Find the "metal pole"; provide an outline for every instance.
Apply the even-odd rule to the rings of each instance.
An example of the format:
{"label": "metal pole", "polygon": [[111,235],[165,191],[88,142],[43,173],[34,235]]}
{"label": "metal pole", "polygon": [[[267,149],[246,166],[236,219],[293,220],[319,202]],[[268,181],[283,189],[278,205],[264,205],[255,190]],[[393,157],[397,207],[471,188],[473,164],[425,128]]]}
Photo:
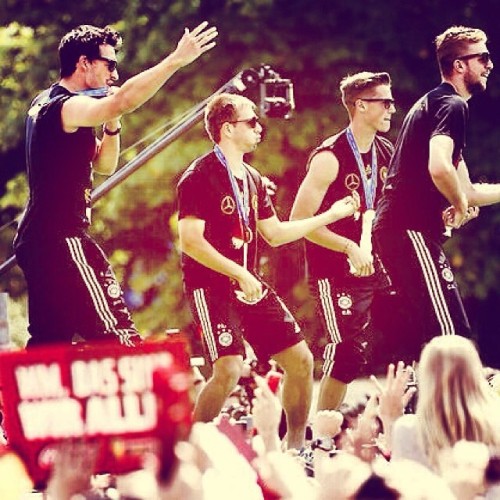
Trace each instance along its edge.
{"label": "metal pole", "polygon": [[10,347],[10,340],[8,320],[8,293],[0,293],[0,351],[6,349]]}

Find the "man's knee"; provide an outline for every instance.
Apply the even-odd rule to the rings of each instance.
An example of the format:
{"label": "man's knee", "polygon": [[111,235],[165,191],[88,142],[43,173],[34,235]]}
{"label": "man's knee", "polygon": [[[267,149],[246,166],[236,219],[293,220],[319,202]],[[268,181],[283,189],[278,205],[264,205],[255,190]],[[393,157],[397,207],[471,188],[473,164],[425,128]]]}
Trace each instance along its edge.
{"label": "man's knee", "polygon": [[367,365],[366,350],[364,345],[358,342],[354,342],[346,340],[336,346],[334,363],[331,371],[330,376],[346,384],[351,382],[363,374]]}
{"label": "man's knee", "polygon": [[287,374],[302,377],[312,376],[314,362],[312,354],[304,340],[301,342],[285,350],[273,357],[280,365]]}
{"label": "man's knee", "polygon": [[243,372],[244,365],[242,356],[225,356],[220,358],[214,363],[213,368],[212,378],[220,384],[231,389],[237,384]]}

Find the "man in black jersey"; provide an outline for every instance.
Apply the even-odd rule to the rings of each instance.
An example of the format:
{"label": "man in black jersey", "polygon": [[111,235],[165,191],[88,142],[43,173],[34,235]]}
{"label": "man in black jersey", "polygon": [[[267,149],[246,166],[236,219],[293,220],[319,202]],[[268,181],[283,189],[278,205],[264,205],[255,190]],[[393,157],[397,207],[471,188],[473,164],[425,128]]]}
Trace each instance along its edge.
{"label": "man in black jersey", "polygon": [[285,371],[282,399],[287,419],[287,447],[300,448],[303,444],[312,391],[312,356],[300,333],[300,329],[281,299],[257,274],[257,231],[272,247],[296,240],[319,227],[354,213],[358,206],[357,200],[350,195],[327,208],[322,214],[300,221],[280,222],[259,173],[244,162],[244,155],[254,150],[260,141],[262,128],[255,112],[255,105],[245,97],[222,93],[210,101],[205,110],[205,127],[215,146],[213,151],[194,161],[181,178],[178,185],[179,225],[184,283],[194,317],[201,331],[209,360],[213,365],[213,374],[198,396],[194,412],[195,421],[210,421],[218,415],[227,397],[234,388],[242,374],[246,339],[261,360],[273,358]]}
{"label": "man in black jersey", "polygon": [[479,206],[500,202],[500,185],[472,184],[463,155],[465,144],[468,109],[467,101],[475,94],[485,90],[493,64],[486,45],[487,37],[482,30],[454,25],[435,39],[437,56],[442,80],[441,84],[418,100],[407,114],[399,134],[374,224],[374,244],[390,276],[403,307],[404,325],[400,334],[409,360],[418,358],[422,344],[437,335],[470,334],[470,328],[450,265],[442,249],[442,243],[452,230],[460,227],[477,213]]}
{"label": "man in black jersey", "polygon": [[[134,110],[153,96],[176,71],[193,61],[215,45],[216,30],[202,23],[191,32],[186,29],[175,50],[156,65],[130,79],[120,88],[113,86],[118,78],[116,52],[121,42],[119,34],[109,27],[103,29],[88,25],[79,26],[65,35],[59,45],[60,80],[38,96],[32,103],[26,121],[26,152],[30,197],[14,243],[17,260],[25,275],[28,287],[30,346],[71,341],[76,335],[88,340],[114,340],[130,347],[140,339],[123,299],[121,290],[103,252],[86,232],[90,222],[91,206],[92,170],[108,176],[116,170],[119,152],[120,117]],[[103,126],[102,140],[96,137],[94,127]],[[101,92],[101,99],[94,98]]]}
{"label": "man in black jersey", "polygon": [[323,373],[318,401],[318,410],[339,408],[345,395],[348,383],[359,376],[367,363],[368,328],[370,317],[370,310],[375,290],[388,286],[387,278],[379,261],[372,252],[371,229],[375,210],[393,150],[392,144],[377,133],[389,131],[395,107],[392,95],[390,76],[386,73],[361,72],[344,78],[340,85],[342,101],[348,112],[350,120],[348,127],[325,141],[313,151],[309,160],[306,175],[298,191],[291,214],[293,220],[309,217],[349,193],[358,192],[362,203],[360,209],[354,216],[318,229],[306,235],[306,250],[309,278],[322,317],[327,338],[324,353]]}

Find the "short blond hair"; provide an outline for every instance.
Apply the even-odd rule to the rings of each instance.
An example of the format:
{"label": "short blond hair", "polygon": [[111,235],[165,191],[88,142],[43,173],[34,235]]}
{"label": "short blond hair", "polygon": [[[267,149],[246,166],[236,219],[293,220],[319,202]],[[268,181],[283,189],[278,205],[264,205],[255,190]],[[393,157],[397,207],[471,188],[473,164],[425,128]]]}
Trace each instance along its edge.
{"label": "short blond hair", "polygon": [[353,108],[355,101],[365,94],[369,90],[381,85],[391,86],[391,79],[389,74],[385,72],[376,73],[364,71],[343,78],[340,83],[340,90],[343,104],[349,112]]}
{"label": "short blond hair", "polygon": [[466,54],[469,45],[480,42],[487,42],[487,37],[484,31],[479,29],[462,26],[452,26],[435,38],[436,54],[441,74],[447,78],[452,74],[453,66],[453,62],[460,56]]}
{"label": "short blond hair", "polygon": [[256,105],[249,99],[243,96],[229,93],[222,93],[213,97],[208,103],[205,109],[204,118],[205,128],[209,136],[214,143],[219,144],[221,137],[221,128],[224,123],[237,121],[238,117],[238,111],[245,106],[250,106],[252,110],[256,111]]}

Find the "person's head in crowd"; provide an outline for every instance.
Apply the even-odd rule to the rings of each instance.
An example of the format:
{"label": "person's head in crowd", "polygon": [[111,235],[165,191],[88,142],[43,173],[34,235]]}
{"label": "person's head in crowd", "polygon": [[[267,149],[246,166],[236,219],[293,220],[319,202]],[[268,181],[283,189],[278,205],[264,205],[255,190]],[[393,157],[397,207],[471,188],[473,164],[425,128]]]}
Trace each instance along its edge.
{"label": "person's head in crowd", "polygon": [[459,440],[477,441],[494,446],[500,445],[500,409],[499,400],[485,379],[479,355],[473,343],[464,337],[454,335],[434,337],[423,349],[418,370],[419,392],[416,413],[425,450],[432,464],[436,467],[438,454],[443,448],[450,448]]}
{"label": "person's head in crowd", "polygon": [[341,426],[341,431],[335,438],[336,449],[343,449],[345,444],[348,439],[346,434],[347,430],[356,428],[358,418],[364,411],[370,395],[366,394],[349,403],[345,402],[341,404],[339,411],[343,416],[343,420]]}
{"label": "person's head in crowd", "polygon": [[373,472],[364,483],[360,487],[354,497],[355,500],[371,500],[375,499],[396,500],[400,498],[400,494],[394,489],[388,486],[384,478]]}

